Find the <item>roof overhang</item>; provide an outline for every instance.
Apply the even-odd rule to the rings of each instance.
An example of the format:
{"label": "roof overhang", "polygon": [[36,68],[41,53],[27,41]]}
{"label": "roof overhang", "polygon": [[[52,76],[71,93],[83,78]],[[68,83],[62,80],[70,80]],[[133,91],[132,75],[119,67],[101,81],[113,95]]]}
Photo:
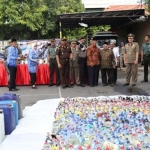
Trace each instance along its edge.
{"label": "roof overhang", "polygon": [[92,26],[105,25],[111,25],[114,29],[121,25],[126,24],[132,21],[137,19],[142,16],[145,16],[145,10],[143,9],[138,9],[134,10],[126,10],[114,11],[110,11],[92,12],[67,14],[63,14],[57,15],[57,20],[61,22],[63,28],[73,28],[82,27],[78,24],[82,22],[83,23],[88,24],[88,27]]}

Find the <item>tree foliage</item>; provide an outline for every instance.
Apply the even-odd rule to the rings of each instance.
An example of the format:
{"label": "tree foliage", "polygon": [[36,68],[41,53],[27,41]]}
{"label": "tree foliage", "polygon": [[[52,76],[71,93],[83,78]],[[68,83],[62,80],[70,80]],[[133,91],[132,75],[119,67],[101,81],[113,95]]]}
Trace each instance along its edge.
{"label": "tree foliage", "polygon": [[[0,0],[0,26],[8,30],[9,30],[10,34],[17,34],[12,36],[18,36],[19,33],[17,33],[20,32],[25,31],[24,29],[28,29],[26,30],[29,31],[34,32],[39,30],[40,28],[41,30],[44,23],[43,13],[48,10],[48,7],[44,4],[43,0],[25,0],[21,2],[22,1],[12,0]],[[16,30],[19,32],[14,32]]]}
{"label": "tree foliage", "polygon": [[[8,39],[12,37],[15,37],[20,40],[21,39],[33,39],[59,37],[59,25],[57,21],[56,15],[59,14],[71,13],[80,12],[84,12],[84,5],[83,5],[81,0],[29,0],[0,0],[0,29],[1,27],[0,34],[0,39]],[[93,33],[97,31],[103,27],[89,27],[91,28],[64,29],[63,30],[63,35],[67,36],[69,40],[70,39],[73,39],[78,38],[82,36],[86,36],[87,30],[91,30],[92,34]]]}
{"label": "tree foliage", "polygon": [[150,0],[144,0],[144,4],[146,5],[146,9],[149,13],[150,11]]}

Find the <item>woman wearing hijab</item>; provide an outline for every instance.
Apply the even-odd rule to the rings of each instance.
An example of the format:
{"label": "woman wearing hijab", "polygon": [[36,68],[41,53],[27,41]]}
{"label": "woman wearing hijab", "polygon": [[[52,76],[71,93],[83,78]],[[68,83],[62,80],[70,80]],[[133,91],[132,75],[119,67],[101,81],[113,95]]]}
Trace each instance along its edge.
{"label": "woman wearing hijab", "polygon": [[27,58],[29,58],[28,63],[28,69],[30,74],[32,87],[33,89],[37,89],[37,87],[35,85],[36,79],[36,75],[37,67],[39,59],[38,60],[39,56],[38,49],[37,50],[37,45],[34,45],[33,49],[31,49],[29,53],[29,57]]}

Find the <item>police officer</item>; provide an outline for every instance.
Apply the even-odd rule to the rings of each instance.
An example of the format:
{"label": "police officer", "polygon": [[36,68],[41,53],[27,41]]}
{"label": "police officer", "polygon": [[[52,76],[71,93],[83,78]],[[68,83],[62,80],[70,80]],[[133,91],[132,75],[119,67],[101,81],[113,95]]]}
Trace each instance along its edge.
{"label": "police officer", "polygon": [[81,39],[80,37],[78,48],[78,57],[79,69],[79,73],[80,85],[81,87],[85,87],[85,84],[83,83],[88,82],[88,78],[87,63],[87,55],[86,50],[87,52],[86,48],[87,49],[85,45],[85,39],[83,36]]}
{"label": "police officer", "polygon": [[67,87],[73,87],[68,84],[69,72],[69,60],[72,59],[72,54],[71,49],[69,45],[67,45],[67,39],[64,37],[63,39],[62,37],[61,44],[57,49],[56,52],[56,58],[58,66],[60,73],[60,78],[63,90],[64,89]]}
{"label": "police officer", "polygon": [[58,65],[56,59],[56,44],[55,39],[52,39],[51,41],[51,45],[48,49],[48,57],[47,55],[48,59],[48,60],[50,68],[50,82],[49,87],[53,86],[53,82],[54,72],[55,69],[56,75],[56,86],[59,86],[60,85],[60,81],[59,70]]}
{"label": "police officer", "polygon": [[18,57],[17,41],[16,39],[12,39],[11,41],[11,45],[8,49],[7,62],[8,67],[10,74],[10,80],[9,84],[8,88],[9,86],[9,91],[15,91],[20,90],[16,88],[16,84],[15,82],[16,78],[17,64],[16,65],[17,60],[22,60],[22,58],[20,57]]}
{"label": "police officer", "polygon": [[128,42],[130,42],[125,45],[124,61],[124,62],[126,66],[126,83],[122,86],[128,86],[130,83],[130,79],[132,75],[132,86],[136,86],[137,78],[138,62],[139,48],[139,44],[136,42],[134,42],[134,36],[132,33],[128,34]]}
{"label": "police officer", "polygon": [[144,62],[144,80],[140,82],[148,82],[148,66],[150,66],[150,35],[146,35],[145,38],[145,42],[142,46],[141,59],[142,62]]}
{"label": "police officer", "polygon": [[71,47],[72,55],[73,59],[70,59],[70,77],[71,85],[74,85],[74,80],[75,80],[78,87],[80,85],[79,74],[79,70],[78,57],[78,53],[77,44],[76,46],[77,42],[74,40],[72,40],[71,43]]}

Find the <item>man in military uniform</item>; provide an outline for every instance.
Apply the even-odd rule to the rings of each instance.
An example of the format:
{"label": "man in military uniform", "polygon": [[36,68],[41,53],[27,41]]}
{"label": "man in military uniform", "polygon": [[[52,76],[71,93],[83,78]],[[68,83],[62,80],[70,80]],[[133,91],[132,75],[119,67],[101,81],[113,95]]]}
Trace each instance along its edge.
{"label": "man in military uniform", "polygon": [[142,62],[144,62],[144,80],[141,82],[148,82],[148,66],[150,66],[150,35],[146,35],[145,38],[145,42],[142,46],[141,59]]}
{"label": "man in military uniform", "polygon": [[78,56],[78,51],[76,43],[78,43],[74,40],[73,39],[71,43],[71,47],[72,55],[73,59],[70,59],[70,77],[71,85],[74,85],[74,78],[75,80],[77,85],[79,86],[80,84],[79,75],[79,71]]}
{"label": "man in military uniform", "polygon": [[83,83],[87,82],[88,85],[88,78],[87,63],[87,56],[86,49],[87,49],[85,45],[85,38],[81,37],[83,38],[80,38],[78,48],[78,58],[79,56],[78,60],[79,66],[79,71],[80,85],[81,87],[85,87],[85,84]]}
{"label": "man in military uniform", "polygon": [[129,35],[128,33],[128,41],[130,42],[125,45],[124,61],[124,62],[126,66],[126,83],[122,86],[128,86],[130,83],[130,79],[132,75],[132,86],[136,86],[137,78],[138,63],[139,47],[138,43],[136,42],[134,42],[134,35],[130,33]]}
{"label": "man in military uniform", "polygon": [[59,86],[60,82],[59,70],[58,65],[56,59],[56,44],[55,39],[52,39],[51,41],[51,45],[48,49],[48,57],[47,55],[48,59],[48,60],[50,68],[50,82],[49,87],[53,86],[53,82],[54,72],[55,69],[56,75],[56,86]]}
{"label": "man in military uniform", "polygon": [[60,78],[63,90],[64,89],[67,87],[72,87],[68,84],[69,72],[69,68],[70,70],[69,64],[69,60],[72,59],[72,54],[71,49],[69,45],[67,45],[67,41],[65,37],[63,39],[62,37],[61,44],[57,49],[56,52],[56,58],[58,66],[60,73]]}

